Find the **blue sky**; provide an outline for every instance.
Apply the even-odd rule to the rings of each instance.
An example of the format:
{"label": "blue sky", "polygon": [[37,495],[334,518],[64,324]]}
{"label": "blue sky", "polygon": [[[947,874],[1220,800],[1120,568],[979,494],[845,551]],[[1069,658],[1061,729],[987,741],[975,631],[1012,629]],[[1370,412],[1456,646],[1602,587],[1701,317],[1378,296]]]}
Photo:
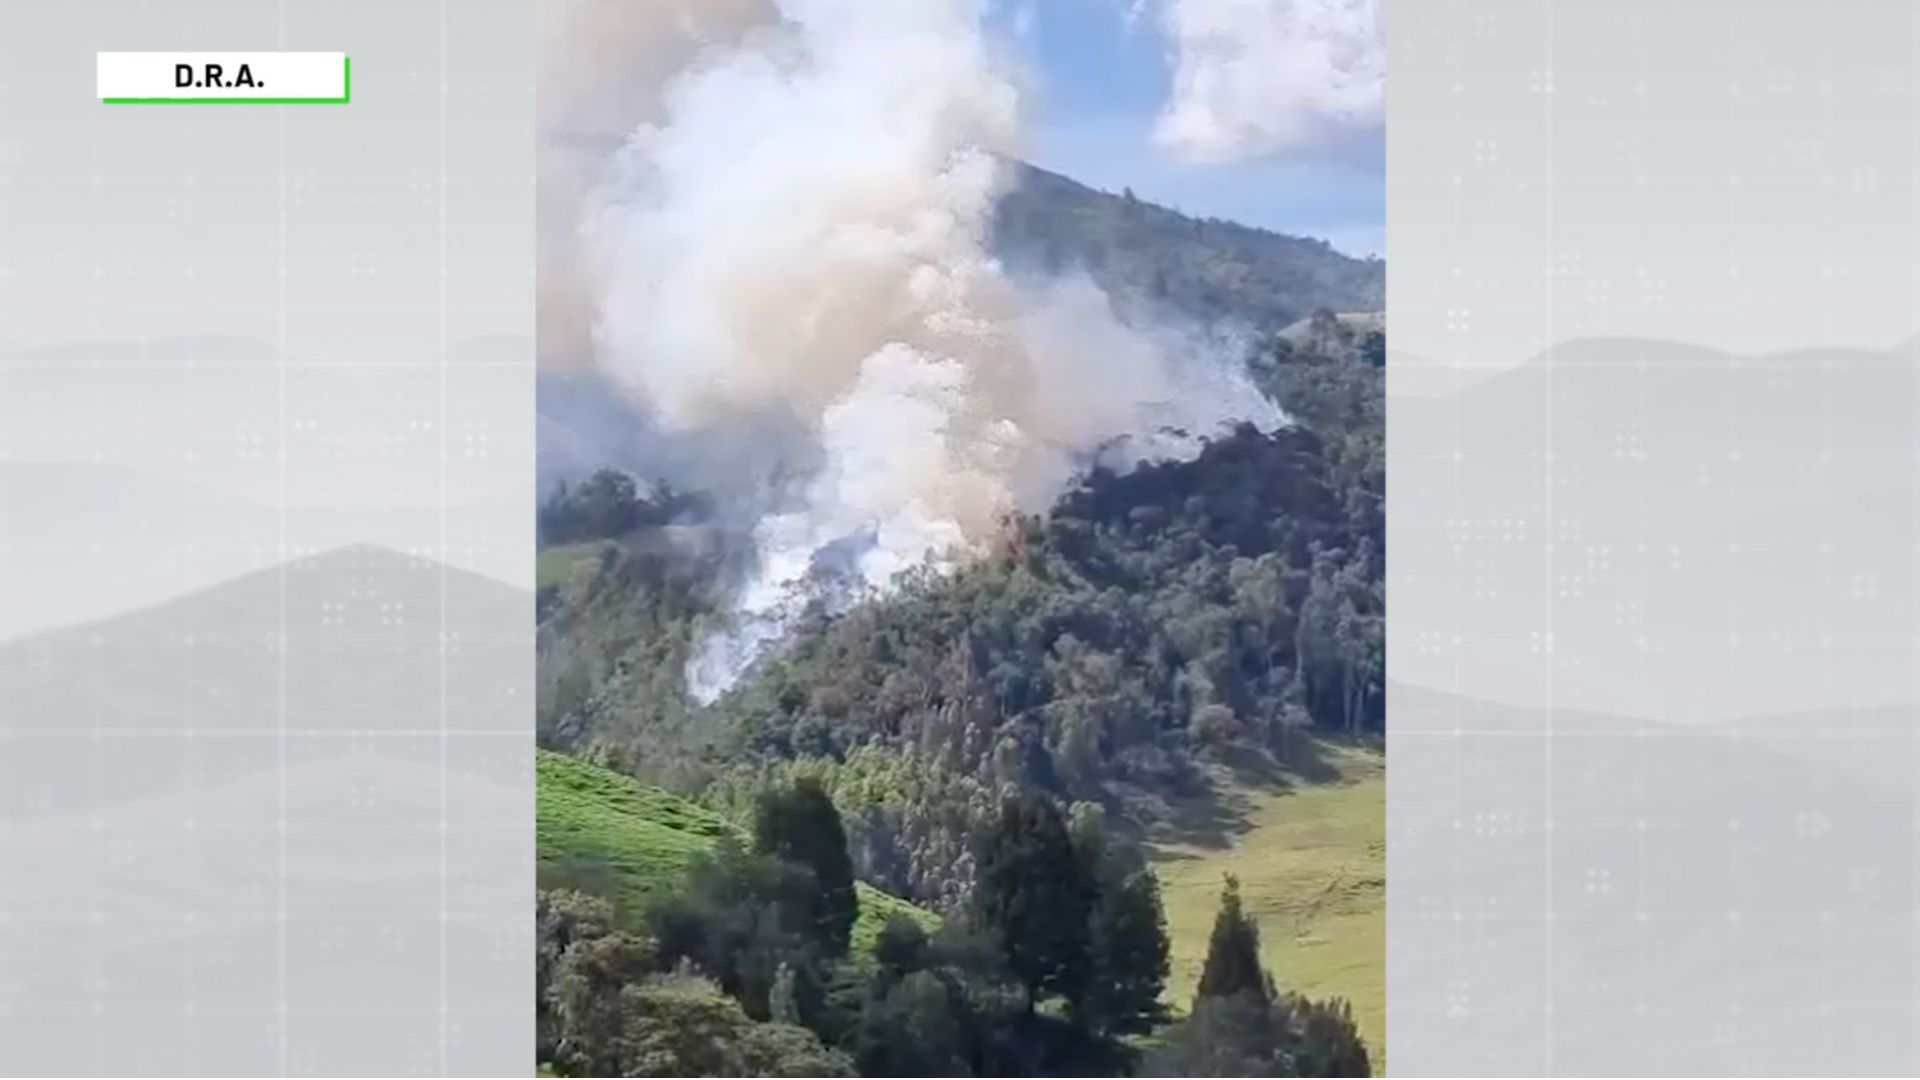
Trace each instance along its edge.
{"label": "blue sky", "polygon": [[1384,149],[1378,131],[1360,138],[1357,144],[1222,163],[1195,163],[1152,141],[1153,126],[1168,95],[1171,68],[1166,44],[1151,14],[1127,25],[1127,0],[995,0],[990,17],[999,38],[1013,47],[1028,78],[1030,160],[1107,191],[1131,187],[1138,196],[1202,216],[1216,216],[1289,233],[1320,237],[1355,255],[1384,254]]}

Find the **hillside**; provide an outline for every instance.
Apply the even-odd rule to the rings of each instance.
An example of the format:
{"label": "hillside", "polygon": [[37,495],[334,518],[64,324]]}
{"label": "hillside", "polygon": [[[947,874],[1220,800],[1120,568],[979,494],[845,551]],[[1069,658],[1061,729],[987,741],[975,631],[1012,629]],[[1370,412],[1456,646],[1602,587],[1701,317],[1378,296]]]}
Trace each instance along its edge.
{"label": "hillside", "polygon": [[[538,584],[539,870],[542,886],[570,885],[608,898],[659,952],[609,985],[645,986],[691,959],[757,1023],[792,1017],[868,1075],[1174,1075],[1206,1059],[1237,989],[1191,1000],[1215,914],[1257,927],[1264,947],[1235,971],[1264,969],[1292,997],[1273,1001],[1235,1070],[1367,1070],[1362,1036],[1381,1032],[1382,768],[1375,741],[1384,728],[1383,338],[1375,321],[1326,315],[1378,310],[1382,269],[1317,243],[1184,216],[1027,169],[996,221],[998,251],[1014,273],[1084,271],[1108,288],[1123,315],[1251,327],[1246,371],[1295,423],[1216,432],[1188,459],[1089,471],[1042,512],[1009,521],[977,558],[950,572],[913,574],[847,608],[815,602],[715,701],[690,697],[685,676],[694,650],[735,625],[732,594],[758,513],[681,467],[674,441],[634,426],[590,440],[604,416],[563,425],[585,382],[542,402],[543,435],[617,468],[557,481],[540,507]],[[943,932],[922,940],[901,927],[876,942],[885,907],[909,904],[923,926],[937,911]],[[747,821],[769,861],[736,860],[719,840]],[[831,902],[839,937],[821,937],[811,905]],[[1245,904],[1221,902],[1222,873],[1240,876]],[[840,964],[849,937],[875,964]]]}
{"label": "hillside", "polygon": [[[697,856],[712,849],[722,837],[738,834],[734,826],[720,815],[697,804],[591,764],[548,751],[537,751],[536,862],[540,889],[571,888],[609,899],[623,919],[636,920],[651,898],[676,886]],[[868,953],[881,928],[896,914],[911,918],[931,929],[939,923],[935,916],[861,882],[858,887],[860,913],[853,932],[854,949]]]}
{"label": "hillside", "polygon": [[[138,740],[155,752],[132,755],[100,787],[56,783],[50,775],[21,776],[14,788],[22,812],[37,817],[95,808],[104,796],[118,803],[174,795],[275,767],[274,760],[244,755],[197,756],[193,770],[156,748],[191,746],[193,734],[241,740],[290,729],[315,736],[303,751],[303,761],[345,756],[364,748],[359,740],[334,737],[358,730],[431,730],[443,715],[461,716],[467,731],[510,731],[522,727],[531,669],[527,655],[532,597],[527,591],[428,559],[365,543],[295,559],[111,617],[0,642],[0,738],[66,732]],[[263,645],[282,633],[287,643],[284,653]],[[444,662],[448,679],[422,678]],[[396,743],[384,743],[380,753],[401,753]]]}
{"label": "hillside", "polygon": [[1343,997],[1352,1003],[1355,1021],[1375,1053],[1378,1068],[1385,1043],[1385,757],[1376,750],[1325,743],[1312,778],[1290,773],[1263,783],[1230,785],[1223,794],[1241,819],[1230,843],[1177,840],[1151,845],[1155,870],[1162,881],[1172,950],[1168,1002],[1184,1010],[1198,980],[1224,876],[1237,876],[1249,911],[1262,932],[1262,957],[1283,987],[1317,997]]}
{"label": "hillside", "polygon": [[[1395,584],[1410,613],[1453,612],[1459,581],[1477,581],[1471,625],[1514,649],[1463,667],[1450,650],[1404,649],[1396,662],[1397,678],[1489,699],[1542,705],[1538,684],[1514,676],[1530,662],[1524,640],[1539,614],[1522,587],[1549,523],[1556,550],[1604,553],[1608,572],[1555,599],[1557,631],[1584,642],[1578,675],[1554,683],[1553,706],[1687,723],[1775,712],[1824,711],[1904,700],[1912,695],[1908,606],[1886,604],[1914,582],[1912,450],[1916,383],[1911,358],[1896,351],[1821,349],[1756,355],[1659,340],[1593,338],[1563,341],[1516,368],[1486,370],[1447,398],[1395,397],[1393,413],[1397,458],[1397,547],[1440,549],[1438,572],[1406,576]],[[1545,477],[1517,478],[1506,464],[1515,454],[1581,463],[1553,480],[1551,505],[1540,502]],[[1703,662],[1698,642],[1744,642],[1734,662]],[[1797,663],[1798,642],[1832,639],[1819,664]],[[1408,639],[1457,629],[1443,620],[1401,626]],[[1618,634],[1624,604],[1630,605],[1634,633]],[[1840,588],[1842,580],[1878,583],[1865,591]],[[1881,460],[1903,463],[1897,468],[1861,467]]]}
{"label": "hillside", "polygon": [[[519,838],[533,810],[532,765],[522,749],[528,691],[530,593],[422,557],[361,545],[316,554],[89,622],[0,644],[0,742],[7,746],[5,850],[10,886],[0,937],[8,1003],[36,1002],[46,1016],[84,1014],[108,978],[123,1002],[190,1000],[225,1031],[268,1031],[284,1019],[243,957],[273,957],[277,939],[327,943],[301,971],[318,972],[329,997],[358,1009],[353,1030],[381,1047],[416,1038],[446,1004],[433,979],[395,978],[434,954],[512,965],[527,957],[522,938],[500,936],[508,918],[525,910],[530,879]],[[118,1038],[80,1049],[71,1024],[35,1022],[9,1028],[8,1051],[102,1075],[205,1074],[208,1059],[188,1017],[167,1022],[178,1038]],[[313,1072],[376,1076],[394,1065],[353,1038],[327,1038],[307,1059]],[[499,1060],[500,1048],[525,1038],[526,1025],[508,1016],[464,1061]],[[150,538],[137,506],[119,530],[94,533],[107,555]],[[9,554],[84,592],[87,579],[18,547]],[[90,913],[84,937],[103,964],[74,963],[76,913]],[[209,573],[240,553],[201,537]],[[442,923],[432,897],[454,894],[463,917]],[[129,488],[109,485],[96,493],[104,515]],[[251,1070],[265,1076],[276,1068],[268,1047]],[[495,1013],[459,1006],[457,1021]],[[293,901],[276,918],[274,896],[281,891]]]}
{"label": "hillside", "polygon": [[[1385,262],[1346,256],[1322,240],[1285,235],[1228,221],[1194,218],[1156,204],[1102,191],[1031,165],[1014,162],[1015,180],[998,204],[992,223],[992,248],[1015,274],[1085,273],[1109,292],[1121,315],[1149,322],[1168,317],[1207,325],[1228,324],[1276,334],[1322,309],[1345,313],[1381,311],[1385,300]],[[668,429],[624,399],[612,383],[591,368],[576,370],[542,369],[538,377],[537,467],[542,491],[609,465],[695,490],[736,483],[742,475],[765,475],[778,467],[779,438],[700,440]]]}
{"label": "hillside", "polygon": [[998,204],[994,225],[994,248],[1015,270],[1084,271],[1125,305],[1143,302],[1206,324],[1224,320],[1248,324],[1258,331],[1276,331],[1322,308],[1345,312],[1378,310],[1384,307],[1385,262],[1346,256],[1322,240],[1284,235],[1219,219],[1197,219],[1124,193],[1110,194],[1021,162],[1015,166],[1015,183]]}

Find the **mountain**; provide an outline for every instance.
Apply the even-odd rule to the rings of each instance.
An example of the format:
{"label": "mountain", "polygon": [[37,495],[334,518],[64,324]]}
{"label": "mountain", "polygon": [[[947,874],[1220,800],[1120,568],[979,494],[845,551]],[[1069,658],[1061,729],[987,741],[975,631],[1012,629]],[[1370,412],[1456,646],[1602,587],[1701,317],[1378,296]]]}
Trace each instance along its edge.
{"label": "mountain", "polygon": [[[254,1073],[374,1074],[395,1044],[430,1045],[443,1025],[463,1034],[448,1045],[450,1071],[470,1074],[529,1044],[533,1018],[524,1007],[502,1015],[485,993],[444,995],[441,981],[418,976],[441,967],[455,986],[524,979],[533,962],[523,915],[531,889],[532,767],[525,738],[531,594],[433,561],[363,544],[317,554],[126,613],[0,645],[0,841],[8,868],[0,951],[8,960],[0,1001],[13,1016],[8,1046],[37,1060],[73,1060],[92,1073],[204,1073],[209,1045]],[[102,1001],[125,1005],[139,1037],[100,1040],[97,1011]]]}
{"label": "mountain", "polygon": [[688,701],[682,676],[689,654],[724,607],[699,557],[677,553],[649,528],[615,540],[550,547],[543,555],[539,665],[540,733],[546,746],[597,755],[658,783],[725,799],[736,789],[761,787],[793,763],[826,762],[842,783],[858,867],[874,882],[918,902],[944,907],[969,889],[966,836],[1008,787],[1103,803],[1127,827],[1152,828],[1210,789],[1207,762],[1294,755],[1312,732],[1363,737],[1379,730],[1380,520],[1377,488],[1317,435],[1298,429],[1265,434],[1248,427],[1211,444],[1194,461],[1147,465],[1125,475],[1097,472],[1045,515],[1021,523],[998,555],[946,576],[928,578],[842,614],[811,617],[711,708]]}
{"label": "mountain", "polygon": [[1143,304],[1205,324],[1229,322],[1275,332],[1323,308],[1339,312],[1374,312],[1385,306],[1385,262],[1378,259],[1357,259],[1335,250],[1324,240],[1284,235],[1228,221],[1195,218],[1123,193],[1110,194],[1025,163],[1014,163],[1015,180],[998,205],[993,224],[993,248],[1014,269],[1057,274],[1082,270],[1124,305]]}
{"label": "mountain", "polygon": [[[1195,218],[1124,194],[1112,195],[1031,165],[1014,162],[1014,181],[999,203],[992,224],[992,247],[1016,275],[1086,274],[1107,291],[1122,315],[1148,321],[1170,318],[1208,326],[1278,333],[1325,307],[1373,328],[1384,305],[1385,262],[1346,256],[1321,240],[1289,236],[1221,220]],[[799,440],[785,429],[795,421],[779,414],[745,417],[742,437],[699,438],[664,429],[624,396],[614,382],[590,368],[546,369],[538,372],[537,480],[542,491],[606,465],[669,481],[681,489],[726,490],[744,486],[738,478],[773,475]]]}
{"label": "mountain", "polygon": [[[1543,704],[1549,664],[1555,705],[1684,722],[1909,700],[1911,692],[1915,377],[1907,355],[1839,348],[1749,356],[1679,342],[1599,337],[1565,342],[1519,367],[1485,375],[1446,398],[1392,398],[1394,499],[1388,546],[1426,555],[1396,564],[1395,678],[1498,700]],[[1553,634],[1574,648],[1537,649],[1542,596],[1551,596]]]}
{"label": "mountain", "polygon": [[[627,777],[543,752],[539,793],[541,882],[613,898],[621,909],[695,904],[724,926],[754,924],[751,893],[677,899],[695,855],[778,793],[816,784],[837,810],[846,856],[859,880],[942,916],[962,937],[931,946],[943,960],[936,1014],[970,1031],[1014,1021],[971,1014],[977,984],[1004,980],[990,950],[978,969],[949,952],[967,933],[1000,934],[980,908],[982,889],[1006,888],[990,857],[1015,797],[1052,807],[1089,846],[1064,862],[1122,867],[1102,881],[1153,881],[1141,921],[1167,948],[1175,978],[1148,976],[1147,997],[1184,1009],[1209,940],[1223,870],[1240,873],[1276,979],[1294,991],[1349,999],[1323,1006],[1354,1045],[1381,1032],[1383,787],[1372,746],[1381,726],[1379,500],[1365,470],[1310,431],[1242,429],[1208,446],[1196,460],[1093,475],[1045,514],[1011,526],[1000,552],[950,575],[929,576],[842,613],[816,612],[710,707],[688,700],[682,672],[705,631],[724,624],[725,600],[694,545],[675,545],[669,524],[544,549],[538,642],[542,744],[611,764]],[[897,1053],[913,1042],[885,1021],[899,1004],[882,974],[855,1010],[868,1036],[845,1036],[854,1019],[814,1021],[841,1049]],[[1095,1040],[1050,1069],[990,1058],[989,1075],[1113,1074]],[[1010,1045],[1030,1050],[1067,1037],[1025,1021]],[[759,1017],[761,990],[743,974],[720,981]],[[767,965],[745,941],[707,963]],[[879,934],[864,891],[855,944]],[[867,1075],[950,1075],[950,1066],[883,1069]],[[1053,880],[1061,862],[1052,860],[1022,880]]]}
{"label": "mountain", "polygon": [[[1324,243],[1181,214],[1017,164],[1018,182],[1002,197],[994,242],[1013,270],[1087,271],[1126,304],[1162,304],[1188,317],[1271,328],[1271,343],[1248,358],[1253,376],[1302,426],[1275,434],[1246,430],[1219,439],[1194,461],[1091,476],[1050,510],[1012,531],[1002,556],[835,617],[811,620],[713,710],[688,702],[682,676],[690,650],[724,623],[726,604],[714,564],[648,530],[542,552],[539,714],[543,745],[602,757],[672,789],[697,793],[735,773],[781,761],[911,752],[975,781],[1023,785],[1112,804],[1124,819],[1147,825],[1202,778],[1194,763],[1241,739],[1266,754],[1306,727],[1353,736],[1377,731],[1382,521],[1381,360],[1358,339],[1378,329],[1384,263],[1342,256]],[[542,440],[573,468],[593,459],[683,484],[680,447],[616,418],[631,411],[604,381],[574,376],[542,383]],[[861,854],[866,872],[904,896],[938,906],[965,887],[952,842],[968,826],[952,821],[924,846],[890,839]],[[1326,308],[1348,316],[1284,339],[1279,332]],[[892,824],[856,821],[855,834],[883,836]],[[948,804],[984,802],[944,791]]]}
{"label": "mountain", "polygon": [[[350,752],[356,740],[437,730],[445,716],[459,732],[525,731],[527,655],[532,598],[527,592],[427,559],[359,544],[258,571],[149,607],[0,645],[0,734],[38,742],[53,761],[69,751],[88,761],[95,738],[120,751],[101,758],[100,791],[46,767],[17,779],[14,813],[31,818],[88,810],[106,794],[119,803],[193,787],[205,789],[279,764],[271,752],[281,730],[291,732],[301,761]],[[376,742],[382,752],[404,756],[415,748],[398,738]]]}
{"label": "mountain", "polygon": [[[795,1019],[868,1075],[1127,1075],[1144,1043],[1180,1048],[1211,1038],[1215,997],[1192,996],[1221,899],[1220,871],[1245,871],[1247,912],[1272,946],[1254,959],[1281,986],[1352,1001],[1290,998],[1253,1022],[1252,1069],[1297,1064],[1287,1040],[1308,1039],[1348,1071],[1368,1068],[1363,1040],[1381,1031],[1383,505],[1380,306],[1383,263],[1349,259],[1322,243],[1174,213],[1023,166],[994,219],[994,246],[1013,276],[1084,273],[1106,289],[1122,317],[1248,332],[1247,375],[1296,423],[1273,431],[1246,425],[1208,440],[1191,459],[1090,471],[1042,513],[1006,521],[989,551],[953,572],[923,572],[847,606],[815,603],[715,702],[687,695],[688,659],[732,626],[736,539],[753,524],[696,474],[699,445],[637,422],[603,379],[552,375],[541,385],[541,446],[556,451],[548,476],[608,466],[624,469],[553,489],[540,508],[537,632],[542,911],[575,910],[565,886],[594,894],[582,925],[628,920],[652,954],[607,981],[603,996],[644,994],[691,961],[755,1020]],[[847,963],[790,921],[809,909],[781,883],[816,880],[863,881],[855,943],[876,937],[873,966]],[[873,925],[879,891],[942,917],[940,934]],[[566,936],[569,916],[542,918],[568,965],[645,948],[613,940],[598,954]],[[553,1061],[566,1058],[563,978],[546,980]],[[778,431],[760,426],[737,442],[791,470]],[[750,819],[757,855],[741,858],[717,841]]]}
{"label": "mountain", "polygon": [[[1906,1060],[1914,1047],[1911,1029],[1888,1021],[1888,1010],[1910,1011],[1913,966],[1913,711],[1838,719],[1834,712],[1703,728],[1565,706],[1528,709],[1395,681],[1388,688],[1392,708],[1389,878],[1413,911],[1388,922],[1388,951],[1395,959],[1388,1019],[1398,1061],[1423,1075],[1548,1075],[1571,1061],[1593,1075],[1793,1075],[1825,1069],[1840,1047],[1852,1062]],[[1621,993],[1644,1008],[1611,1008]]]}
{"label": "mountain", "polygon": [[[297,551],[340,551],[367,540],[385,540],[388,551],[444,532],[451,537],[501,536],[524,525],[524,513],[507,514],[505,501],[497,497],[435,505],[377,507],[333,506],[317,501],[280,507],[138,467],[90,462],[16,460],[0,462],[0,550],[17,565],[45,566],[59,572],[15,576],[0,612],[0,643],[190,596],[250,572],[273,568],[285,546]],[[487,579],[511,583],[524,572],[525,556],[508,545],[455,545],[450,556]]]}

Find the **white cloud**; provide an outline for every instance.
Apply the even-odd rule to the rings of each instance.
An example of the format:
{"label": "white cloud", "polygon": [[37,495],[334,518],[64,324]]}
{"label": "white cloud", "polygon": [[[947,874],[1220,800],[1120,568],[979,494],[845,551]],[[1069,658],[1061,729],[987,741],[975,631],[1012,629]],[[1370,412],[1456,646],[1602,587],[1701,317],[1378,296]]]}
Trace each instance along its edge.
{"label": "white cloud", "polygon": [[1232,160],[1311,147],[1382,123],[1385,97],[1384,0],[1158,0],[1161,27],[1175,61],[1171,96],[1157,123],[1156,140],[1195,160]]}

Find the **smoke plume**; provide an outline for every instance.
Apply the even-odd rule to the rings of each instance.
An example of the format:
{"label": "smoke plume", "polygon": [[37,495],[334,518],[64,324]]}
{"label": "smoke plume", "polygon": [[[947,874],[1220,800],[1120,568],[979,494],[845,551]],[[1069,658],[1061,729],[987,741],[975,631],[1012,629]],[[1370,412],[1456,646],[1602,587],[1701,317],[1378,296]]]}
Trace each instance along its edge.
{"label": "smoke plume", "polygon": [[[797,435],[789,481],[746,495],[768,509],[753,528],[756,567],[739,590],[732,619],[708,637],[688,667],[690,690],[711,699],[786,628],[799,602],[882,591],[909,567],[949,566],[984,552],[1011,514],[1042,509],[1097,457],[1116,465],[1192,452],[1198,439],[1237,419],[1280,420],[1234,366],[1173,336],[1123,326],[1105,295],[1085,279],[1017,283],[987,250],[990,216],[1020,145],[1019,95],[982,31],[980,0],[781,0],[776,4],[698,5],[688,2],[641,4],[636,18],[654,21],[646,76],[613,79],[655,94],[633,110],[634,126],[570,196],[567,243],[586,291],[592,361],[668,430],[733,440],[764,429],[758,418],[786,416]],[[575,55],[569,86],[594,84],[579,65],[598,62],[613,33]]]}

